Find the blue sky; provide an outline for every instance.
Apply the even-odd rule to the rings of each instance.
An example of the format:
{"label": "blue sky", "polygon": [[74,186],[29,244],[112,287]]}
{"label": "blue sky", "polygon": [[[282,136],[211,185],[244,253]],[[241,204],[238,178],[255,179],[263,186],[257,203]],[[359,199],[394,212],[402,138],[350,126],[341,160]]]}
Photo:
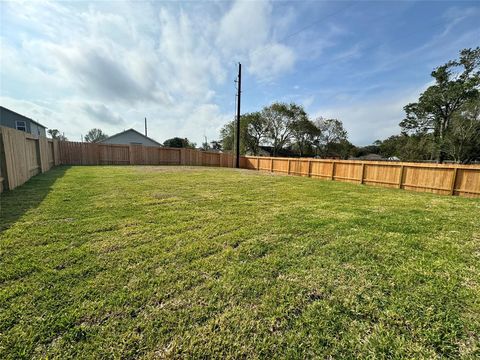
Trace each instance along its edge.
{"label": "blue sky", "polygon": [[1,2],[0,65],[0,104],[32,117],[50,128],[58,128],[72,140],[79,140],[91,127],[98,127],[110,134],[132,127],[143,132],[143,117],[149,118],[149,136],[161,141],[174,136],[186,137],[200,144],[205,136],[210,140],[217,139],[222,125],[233,118],[235,110],[234,85],[238,61],[243,63],[242,113],[258,110],[274,101],[297,102],[303,104],[311,117],[334,117],[343,121],[353,144],[364,145],[399,132],[398,124],[402,118],[404,105],[412,101],[431,83],[430,72],[437,66],[457,57],[459,49],[480,46],[480,2],[445,1],[401,2],[390,1],[272,2],[261,1],[121,2]]}

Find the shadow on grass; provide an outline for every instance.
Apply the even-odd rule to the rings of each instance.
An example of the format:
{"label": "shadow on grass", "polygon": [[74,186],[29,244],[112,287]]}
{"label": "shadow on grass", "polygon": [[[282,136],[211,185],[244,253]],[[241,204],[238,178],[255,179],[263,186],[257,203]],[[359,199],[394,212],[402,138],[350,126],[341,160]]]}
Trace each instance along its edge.
{"label": "shadow on grass", "polygon": [[50,192],[54,183],[60,178],[64,176],[65,173],[71,166],[59,166],[45,173],[33,177],[24,184],[13,190],[5,191],[0,194],[0,233],[6,230],[12,225],[24,214],[28,211],[37,207]]}

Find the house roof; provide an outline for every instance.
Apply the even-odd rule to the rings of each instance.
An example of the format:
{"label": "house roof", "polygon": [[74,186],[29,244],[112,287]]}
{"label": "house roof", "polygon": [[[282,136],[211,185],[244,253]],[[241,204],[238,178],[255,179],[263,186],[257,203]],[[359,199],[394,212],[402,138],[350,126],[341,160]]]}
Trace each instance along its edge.
{"label": "house roof", "polygon": [[378,154],[371,153],[362,156],[356,157],[350,157],[349,160],[371,160],[375,161],[376,160],[380,161],[383,160],[388,160]]}
{"label": "house roof", "polygon": [[125,133],[130,132],[134,132],[143,137],[155,143],[160,146],[164,146],[163,145],[151,138],[143,134],[132,128],[131,128],[129,129],[128,129],[118,133],[111,136],[106,139],[102,140],[101,142],[117,137]]}
{"label": "house roof", "polygon": [[0,108],[7,111],[22,117],[27,119],[32,122],[46,129],[47,127],[36,121],[26,116],[12,110],[4,107],[5,106],[0,106]]}

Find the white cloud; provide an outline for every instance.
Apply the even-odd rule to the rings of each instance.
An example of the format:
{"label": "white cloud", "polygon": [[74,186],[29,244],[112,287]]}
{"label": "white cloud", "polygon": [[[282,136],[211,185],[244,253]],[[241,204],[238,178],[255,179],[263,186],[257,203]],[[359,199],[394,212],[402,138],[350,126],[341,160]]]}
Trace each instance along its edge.
{"label": "white cloud", "polygon": [[419,88],[409,89],[364,101],[357,100],[346,105],[339,105],[332,107],[328,107],[317,110],[314,114],[314,118],[322,116],[328,118],[336,118],[342,121],[349,135],[349,140],[356,145],[368,145],[378,139],[384,139],[392,135],[397,134],[401,131],[398,125],[405,115],[402,108],[409,103],[417,101],[419,96],[431,83],[431,82]]}
{"label": "white cloud", "polygon": [[240,52],[244,53],[250,49],[255,49],[266,44],[269,38],[271,24],[269,19],[272,8],[269,2],[262,1],[236,1],[222,19],[220,23],[219,32],[217,40],[218,44],[227,55],[238,54]]}
{"label": "white cloud", "polygon": [[[218,131],[225,122],[231,120],[230,112],[224,113],[215,100],[228,78],[234,78],[233,58],[247,61],[246,69],[259,78],[270,79],[287,71],[293,66],[295,59],[293,50],[273,40],[274,19],[271,2],[235,2],[226,8],[221,4],[211,4],[210,12],[194,5],[175,7],[170,4],[109,2],[81,3],[45,2],[2,3],[4,17],[15,32],[2,34],[0,47],[2,54],[0,74],[2,81],[2,104],[15,110],[35,118],[49,127],[64,130],[70,138],[77,139],[91,127],[101,127],[109,133],[120,131],[126,126],[143,127],[143,117],[148,116],[151,136],[161,141],[170,136],[186,136],[200,143],[204,133],[211,139],[218,137]],[[286,30],[289,20],[283,19],[279,28]],[[261,57],[254,52],[259,49],[266,49]]]}
{"label": "white cloud", "polygon": [[282,73],[286,72],[292,68],[295,62],[295,55],[292,49],[281,44],[272,44],[261,51],[253,51],[250,55],[250,61],[249,72],[254,75],[255,75],[261,80],[270,80]]}

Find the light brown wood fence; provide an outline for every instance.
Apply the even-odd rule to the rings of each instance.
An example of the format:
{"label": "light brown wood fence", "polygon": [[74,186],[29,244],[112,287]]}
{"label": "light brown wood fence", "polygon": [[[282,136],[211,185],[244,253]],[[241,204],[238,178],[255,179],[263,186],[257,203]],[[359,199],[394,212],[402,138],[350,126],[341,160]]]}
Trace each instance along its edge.
{"label": "light brown wood fence", "polygon": [[300,158],[280,158],[248,156],[242,159],[242,167],[249,169],[259,170],[325,179],[404,189],[409,190],[442,194],[475,197],[480,197],[480,165],[459,165],[420,163],[397,162],[359,161],[335,160]]}
{"label": "light brown wood fence", "polygon": [[215,152],[201,151],[195,149],[154,147],[138,145],[124,145],[100,144],[73,142],[60,142],[59,147],[61,163],[71,165],[175,165],[191,165],[206,166],[233,167],[234,161],[234,157],[229,154]]}
{"label": "light brown wood fence", "polygon": [[[140,145],[121,145],[72,142],[59,142],[44,138],[37,138],[29,134],[12,129],[1,127],[0,138],[0,185],[3,176],[4,187],[12,189],[22,184],[35,174],[47,171],[54,165],[62,164],[69,165],[182,165],[234,167],[234,156],[224,153],[199,151],[195,149],[187,149],[156,147],[148,147]],[[456,165],[400,162],[354,161],[301,158],[280,158],[247,156],[241,158],[240,164],[242,168],[324,179],[442,194],[476,197],[480,197],[480,165]]]}
{"label": "light brown wood fence", "polygon": [[5,127],[0,127],[0,193],[4,189],[13,189],[23,184],[34,175],[48,171],[54,166],[60,164],[58,141],[42,137],[38,137],[28,133]]}

